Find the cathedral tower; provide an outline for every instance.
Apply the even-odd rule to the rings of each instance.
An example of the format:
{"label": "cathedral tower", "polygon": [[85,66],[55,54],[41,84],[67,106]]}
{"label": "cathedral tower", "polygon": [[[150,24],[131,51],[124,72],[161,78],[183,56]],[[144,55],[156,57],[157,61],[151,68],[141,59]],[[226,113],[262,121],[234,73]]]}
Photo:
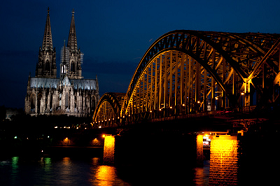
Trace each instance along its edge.
{"label": "cathedral tower", "polygon": [[74,9],[72,12],[72,16],[69,33],[67,45],[67,48],[64,44],[64,46],[61,51],[61,77],[68,76],[70,80],[71,79],[82,79],[82,67],[81,67],[83,60],[83,54],[77,46],[77,41],[75,25],[74,14]]}
{"label": "cathedral tower", "polygon": [[50,17],[49,13],[49,9],[48,7],[48,12],[46,22],[43,40],[42,46],[39,50],[39,54],[38,61],[36,68],[36,77],[49,78],[56,78],[57,71],[56,62],[56,52],[54,47],[53,49],[52,35],[51,30]]}
{"label": "cathedral tower", "polygon": [[77,42],[74,17],[74,10],[72,13],[72,17],[69,34],[67,45],[64,40],[64,45],[61,51],[60,78],[56,78],[57,69],[56,68],[56,52],[53,46],[49,10],[47,16],[44,34],[43,43],[39,51],[39,59],[37,63],[35,78],[29,75],[27,86],[27,93],[25,99],[25,110],[26,114],[30,114],[31,116],[46,115],[50,116],[53,115],[63,115],[79,117],[91,117],[100,97],[99,94],[99,87],[97,77],[94,79],[83,79],[81,66],[83,57],[83,54],[77,46]]}

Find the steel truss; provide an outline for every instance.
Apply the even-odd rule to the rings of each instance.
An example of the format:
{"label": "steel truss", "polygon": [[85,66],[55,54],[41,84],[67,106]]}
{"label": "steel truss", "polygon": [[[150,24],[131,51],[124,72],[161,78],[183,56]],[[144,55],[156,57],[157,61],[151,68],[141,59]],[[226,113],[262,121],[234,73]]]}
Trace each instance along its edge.
{"label": "steel truss", "polygon": [[150,118],[168,117],[174,115],[183,115],[200,112],[229,109],[251,109],[256,106],[261,107],[268,103],[274,103],[278,100],[279,94],[280,72],[279,53],[280,43],[280,34],[242,33],[207,32],[199,31],[193,31],[180,30],[167,33],[156,40],[145,53],[138,66],[129,85],[127,92],[118,108],[108,100],[101,99],[98,106],[93,121],[98,122],[96,115],[100,118],[104,117],[109,119],[110,112],[105,112],[99,107],[105,107],[105,102],[111,103],[111,109],[120,119],[128,121],[135,121]]}
{"label": "steel truss", "polygon": [[93,123],[109,127],[110,126],[114,126],[119,122],[120,118],[119,119],[120,113],[121,105],[123,102],[125,95],[125,93],[105,93],[101,98],[94,112],[93,119]]}

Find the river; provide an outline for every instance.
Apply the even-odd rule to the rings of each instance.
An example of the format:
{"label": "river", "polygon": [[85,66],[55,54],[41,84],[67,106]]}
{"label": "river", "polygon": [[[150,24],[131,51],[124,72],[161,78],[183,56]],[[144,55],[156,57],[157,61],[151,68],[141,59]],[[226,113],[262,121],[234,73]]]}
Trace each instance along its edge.
{"label": "river", "polygon": [[9,158],[2,158],[0,162],[0,185],[30,186],[35,185],[91,185],[110,186],[119,185],[123,186],[138,185],[175,185],[179,184],[190,185],[208,185],[209,169],[209,161],[206,160],[203,167],[188,167],[180,165],[175,166],[165,165],[164,161],[161,166],[155,165],[144,165],[140,167],[130,166],[121,166],[104,165],[99,157],[86,158],[68,157],[43,157],[33,158],[13,156]]}
{"label": "river", "polygon": [[153,147],[135,151],[131,150],[133,146],[126,145],[126,148],[119,147],[122,153],[116,153],[117,160],[114,165],[104,164],[102,156],[97,156],[78,149],[76,155],[69,156],[59,152],[46,156],[28,156],[27,154],[18,156],[6,156],[0,153],[0,185],[8,186],[11,185],[19,186],[48,185],[98,185],[110,186],[119,185],[123,186],[138,185],[197,185],[201,186],[206,185],[279,185],[280,165],[279,143],[278,143],[280,135],[276,134],[267,133],[267,135],[247,135],[240,140],[236,137],[232,136],[221,136],[212,139],[210,153],[204,153],[203,162],[196,163],[196,157],[192,156],[189,146],[167,145],[163,148],[159,145],[149,145]]}

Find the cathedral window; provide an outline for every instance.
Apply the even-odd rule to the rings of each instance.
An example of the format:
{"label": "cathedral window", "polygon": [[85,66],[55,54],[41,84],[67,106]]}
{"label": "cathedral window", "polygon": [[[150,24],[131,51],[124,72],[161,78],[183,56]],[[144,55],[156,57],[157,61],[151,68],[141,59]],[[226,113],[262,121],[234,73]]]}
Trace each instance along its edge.
{"label": "cathedral window", "polygon": [[71,65],[71,71],[74,72],[75,72],[75,63],[72,62]]}
{"label": "cathedral window", "polygon": [[50,69],[50,63],[48,59],[45,64],[45,70],[49,71]]}
{"label": "cathedral window", "polygon": [[65,97],[65,107],[68,107],[69,105],[69,94],[70,93],[66,92]]}
{"label": "cathedral window", "polygon": [[61,106],[61,92],[59,95],[59,106]]}
{"label": "cathedral window", "polygon": [[62,74],[66,74],[67,66],[65,65],[62,66],[62,71],[61,72]]}

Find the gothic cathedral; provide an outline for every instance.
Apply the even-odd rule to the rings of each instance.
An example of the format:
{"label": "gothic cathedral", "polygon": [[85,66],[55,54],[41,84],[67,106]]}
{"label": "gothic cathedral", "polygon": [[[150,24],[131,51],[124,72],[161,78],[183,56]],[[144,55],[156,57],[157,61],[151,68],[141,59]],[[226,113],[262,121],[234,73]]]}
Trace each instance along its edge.
{"label": "gothic cathedral", "polygon": [[25,100],[25,113],[33,116],[42,115],[64,115],[80,117],[88,117],[92,115],[100,97],[99,94],[99,87],[97,77],[94,79],[83,79],[82,74],[82,70],[83,54],[77,46],[76,30],[75,28],[74,11],[72,12],[72,16],[67,46],[65,44],[61,50],[60,74],[60,78],[57,78],[56,51],[53,46],[51,28],[49,10],[48,11],[45,28],[42,46],[39,50],[39,54],[35,77],[28,77],[27,93]]}

